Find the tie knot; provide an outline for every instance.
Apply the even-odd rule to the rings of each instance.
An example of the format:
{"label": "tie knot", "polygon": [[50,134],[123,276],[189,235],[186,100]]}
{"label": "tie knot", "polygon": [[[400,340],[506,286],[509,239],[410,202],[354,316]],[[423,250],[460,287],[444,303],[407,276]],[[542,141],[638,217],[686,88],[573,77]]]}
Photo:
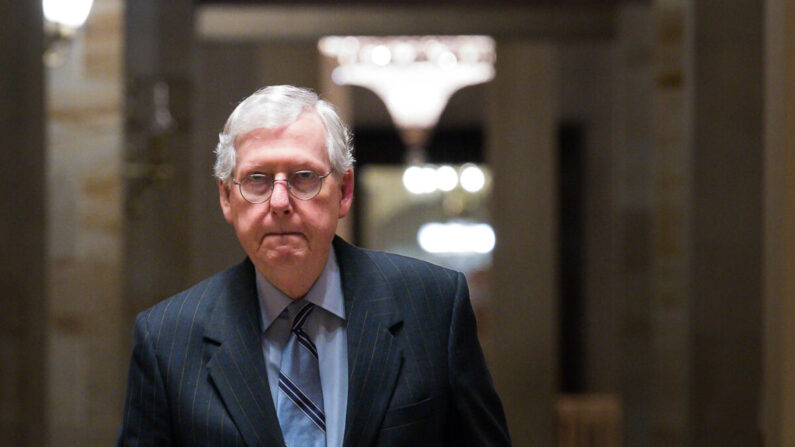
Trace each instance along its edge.
{"label": "tie knot", "polygon": [[290,316],[293,316],[291,330],[294,331],[300,330],[306,321],[309,315],[315,306],[312,302],[307,302],[302,299],[291,303],[288,307]]}

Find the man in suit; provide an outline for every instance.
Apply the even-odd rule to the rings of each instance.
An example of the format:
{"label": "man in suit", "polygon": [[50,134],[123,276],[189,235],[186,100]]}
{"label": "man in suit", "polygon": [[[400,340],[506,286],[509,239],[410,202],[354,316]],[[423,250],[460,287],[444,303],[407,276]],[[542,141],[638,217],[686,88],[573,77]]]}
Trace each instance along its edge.
{"label": "man in suit", "polygon": [[357,248],[335,236],[337,221],[348,213],[352,203],[354,176],[350,134],[331,106],[310,91],[287,85],[260,89],[237,106],[220,134],[215,169],[223,215],[233,227],[248,258],[242,263],[205,280],[141,313],[137,318],[124,417],[118,442],[120,446],[407,446],[510,446],[504,414],[481,352],[466,282],[462,274],[414,259]]}

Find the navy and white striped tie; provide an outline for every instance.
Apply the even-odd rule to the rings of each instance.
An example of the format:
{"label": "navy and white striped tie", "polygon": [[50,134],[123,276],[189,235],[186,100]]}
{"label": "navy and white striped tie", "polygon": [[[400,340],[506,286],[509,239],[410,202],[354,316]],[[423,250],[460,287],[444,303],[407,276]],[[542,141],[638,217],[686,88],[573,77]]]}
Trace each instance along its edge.
{"label": "navy and white striped tie", "polygon": [[290,447],[325,447],[325,417],[323,409],[323,399],[319,371],[317,350],[315,345],[302,328],[315,306],[301,299],[293,302],[287,307],[288,318],[292,318],[291,335],[282,354],[277,407],[277,412],[285,441]]}

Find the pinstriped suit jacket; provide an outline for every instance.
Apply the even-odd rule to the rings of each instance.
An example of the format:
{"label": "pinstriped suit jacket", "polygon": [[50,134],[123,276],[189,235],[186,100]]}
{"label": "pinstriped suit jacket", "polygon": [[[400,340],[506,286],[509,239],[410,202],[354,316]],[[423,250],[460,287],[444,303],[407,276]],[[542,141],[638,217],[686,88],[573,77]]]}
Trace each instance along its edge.
{"label": "pinstriped suit jacket", "polygon": [[[482,446],[497,447],[510,445],[503,409],[495,391],[480,348],[466,283],[462,274],[410,258],[356,248],[337,238],[333,246],[340,266],[347,319],[349,385],[344,446]],[[125,410],[118,446],[280,446],[284,444],[268,385],[260,338],[261,334],[253,263],[247,260],[144,311],[136,320]]]}

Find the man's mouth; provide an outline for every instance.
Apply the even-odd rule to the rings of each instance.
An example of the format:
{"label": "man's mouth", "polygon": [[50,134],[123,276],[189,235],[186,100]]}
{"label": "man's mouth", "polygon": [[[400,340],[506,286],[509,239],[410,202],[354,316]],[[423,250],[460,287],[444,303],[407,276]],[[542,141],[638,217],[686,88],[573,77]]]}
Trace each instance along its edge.
{"label": "man's mouth", "polygon": [[296,232],[286,231],[284,232],[274,232],[268,233],[267,232],[266,237],[280,237],[299,236],[303,236],[303,234],[299,232]]}

